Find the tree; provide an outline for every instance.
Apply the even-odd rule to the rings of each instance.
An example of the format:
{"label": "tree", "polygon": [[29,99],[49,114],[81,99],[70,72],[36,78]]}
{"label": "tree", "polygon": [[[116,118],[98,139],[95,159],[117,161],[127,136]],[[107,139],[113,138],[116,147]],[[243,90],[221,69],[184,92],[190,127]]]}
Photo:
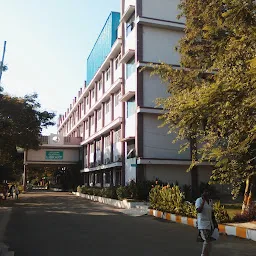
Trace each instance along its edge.
{"label": "tree", "polygon": [[25,150],[30,149],[37,149],[40,144],[40,138],[41,132],[43,127],[47,127],[54,124],[52,120],[56,114],[45,111],[41,111],[40,108],[41,107],[37,99],[38,98],[37,94],[27,95],[23,98],[19,97],[12,97],[6,94],[0,93],[0,165],[10,167],[14,170],[21,167],[21,159],[18,157],[16,147],[24,148]]}
{"label": "tree", "polygon": [[[182,13],[186,18],[185,36],[181,39],[178,49],[181,55],[181,69],[176,69],[166,64],[155,65],[153,73],[159,75],[163,81],[168,83],[168,91],[171,95],[167,98],[157,100],[158,106],[162,106],[166,112],[160,117],[163,121],[163,125],[167,125],[170,131],[177,134],[176,140],[192,140],[192,162],[190,169],[205,161],[211,162],[213,166],[211,181],[216,183],[233,185],[232,194],[236,197],[245,181],[252,181],[255,174],[256,142],[256,63],[255,55],[256,49],[256,6],[254,0],[207,0],[203,1],[197,0],[182,0],[180,6]],[[185,150],[191,145],[187,141],[180,150]]]}

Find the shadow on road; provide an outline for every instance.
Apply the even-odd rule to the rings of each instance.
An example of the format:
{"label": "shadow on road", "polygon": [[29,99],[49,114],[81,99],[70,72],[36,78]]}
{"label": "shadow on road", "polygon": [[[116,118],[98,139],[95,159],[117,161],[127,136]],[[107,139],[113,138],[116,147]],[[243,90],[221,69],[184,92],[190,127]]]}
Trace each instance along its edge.
{"label": "shadow on road", "polygon": [[[22,196],[20,200],[13,203],[13,209],[11,219],[7,229],[5,240],[15,252],[15,256],[59,256],[102,255],[121,256],[132,255],[136,256],[147,255],[185,255],[196,256],[200,255],[201,244],[196,243],[196,237],[197,231],[191,227],[154,218],[147,216],[133,217],[122,214],[119,209],[86,200],[81,198],[77,198],[70,194],[66,193],[29,193]],[[255,255],[255,243],[234,238],[224,238],[214,245],[214,255],[225,256],[230,255],[235,256],[242,255],[247,256]]]}

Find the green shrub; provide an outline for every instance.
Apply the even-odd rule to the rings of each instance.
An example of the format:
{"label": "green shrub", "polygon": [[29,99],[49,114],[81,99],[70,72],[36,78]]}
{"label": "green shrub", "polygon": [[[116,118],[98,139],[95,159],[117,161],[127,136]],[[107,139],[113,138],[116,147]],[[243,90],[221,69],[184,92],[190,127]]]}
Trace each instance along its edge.
{"label": "green shrub", "polygon": [[80,193],[82,193],[82,189],[81,186],[78,186],[77,188],[77,192]]}
{"label": "green shrub", "polygon": [[219,223],[225,223],[230,221],[230,218],[228,214],[223,205],[222,206],[219,200],[218,202],[214,203],[214,212],[216,220]]}
{"label": "green shrub", "polygon": [[144,182],[140,182],[136,183],[137,189],[137,194],[136,199],[141,200],[147,201],[149,198],[149,193],[151,189],[153,184],[155,184],[155,182],[153,181],[142,181]]}
{"label": "green shrub", "polygon": [[126,186],[128,194],[128,198],[132,199],[136,199],[137,197],[137,185],[135,181],[133,180]]}
{"label": "green shrub", "polygon": [[80,193],[91,195],[104,197],[109,198],[116,199],[117,197],[116,193],[116,189],[115,187],[103,188],[91,187],[81,186],[83,187],[78,186],[77,190],[78,192],[81,191]]}
{"label": "green shrub", "polygon": [[126,199],[129,198],[129,192],[127,187],[125,186],[121,186],[116,189],[117,198],[120,200]]}
{"label": "green shrub", "polygon": [[[174,187],[157,185],[152,187],[149,194],[150,208],[166,212],[188,217],[195,218],[197,217],[197,212],[194,204],[186,201],[185,200],[184,192],[181,191],[179,187],[175,185]],[[224,207],[219,202],[214,203],[214,209],[215,217],[218,223],[224,223],[230,221],[230,217]]]}
{"label": "green shrub", "polygon": [[177,186],[170,187],[169,185],[165,186],[155,185],[151,190],[149,196],[150,206],[151,208],[166,212],[178,214],[182,213],[182,206],[184,198],[184,194],[181,192],[179,187]]}
{"label": "green shrub", "polygon": [[184,216],[192,218],[196,218],[197,216],[197,212],[194,204],[191,203],[186,201],[186,203],[185,201],[182,205],[182,210],[181,215]]}

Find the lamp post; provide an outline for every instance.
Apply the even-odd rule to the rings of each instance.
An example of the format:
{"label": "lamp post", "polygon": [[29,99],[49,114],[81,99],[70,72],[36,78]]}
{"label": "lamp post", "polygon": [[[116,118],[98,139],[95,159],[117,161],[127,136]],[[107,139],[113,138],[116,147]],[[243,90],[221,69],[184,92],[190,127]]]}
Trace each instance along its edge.
{"label": "lamp post", "polygon": [[1,80],[3,69],[4,65],[3,67],[4,64],[4,60],[6,48],[6,41],[4,41],[4,46],[3,50],[2,59],[0,65],[0,82],[1,84]]}
{"label": "lamp post", "polygon": [[27,170],[26,165],[27,167],[26,158],[26,150],[25,152],[24,148],[16,147],[17,152],[22,154],[23,152],[24,154],[24,158],[23,173],[23,189],[25,193],[27,187],[26,185],[28,184],[26,184],[27,174]]}

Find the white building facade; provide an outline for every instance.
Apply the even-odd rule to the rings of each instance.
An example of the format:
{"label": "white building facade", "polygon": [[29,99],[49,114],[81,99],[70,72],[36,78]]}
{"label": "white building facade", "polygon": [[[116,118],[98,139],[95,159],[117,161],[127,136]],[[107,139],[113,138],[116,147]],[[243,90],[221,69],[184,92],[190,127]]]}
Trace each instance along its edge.
{"label": "white building facade", "polygon": [[178,67],[180,58],[175,49],[184,32],[184,20],[177,20],[179,0],[163,0],[159,1],[151,0],[121,0],[121,14],[120,23],[117,30],[117,37],[109,53],[90,81],[80,91],[64,115],[59,117],[58,133],[64,136],[82,137],[83,157],[83,171],[85,184],[92,186],[113,186],[123,185],[132,180],[138,181],[159,179],[171,183],[178,181],[179,185],[197,183],[201,181],[208,182],[211,171],[210,166],[200,166],[193,174],[186,172],[190,162],[190,150],[179,155],[180,143],[173,144],[174,135],[168,135],[168,128],[159,128],[162,122],[157,119],[163,110],[155,107],[156,98],[168,96],[166,87],[157,76],[150,76],[150,69],[140,69],[147,66],[151,63],[165,62]]}

